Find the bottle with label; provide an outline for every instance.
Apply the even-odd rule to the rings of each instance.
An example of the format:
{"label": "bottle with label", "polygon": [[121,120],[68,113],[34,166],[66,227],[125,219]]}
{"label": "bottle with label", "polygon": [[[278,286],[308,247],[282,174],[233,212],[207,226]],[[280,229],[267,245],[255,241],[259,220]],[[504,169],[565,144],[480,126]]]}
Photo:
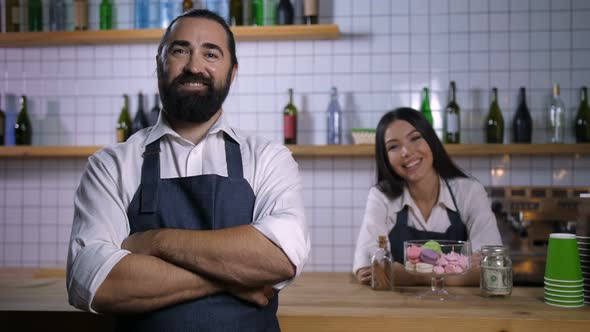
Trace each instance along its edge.
{"label": "bottle with label", "polygon": [[229,13],[229,22],[228,22],[230,26],[239,26],[244,25],[244,18],[243,20],[244,11],[242,5],[242,1],[238,0],[231,0],[230,4]]}
{"label": "bottle with label", "polygon": [[182,12],[185,12],[193,8],[193,4],[192,0],[183,0],[182,3]]}
{"label": "bottle with label", "polygon": [[51,0],[49,4],[49,25],[50,31],[63,31],[67,30],[67,24],[66,26],[67,18],[67,13],[66,9],[67,9],[65,0]]}
{"label": "bottle with label", "polygon": [[43,11],[42,13],[43,6],[41,0],[28,0],[28,25],[29,31],[33,32],[37,31],[38,32],[43,31]]}
{"label": "bottle with label", "polygon": [[293,89],[288,89],[289,96],[289,100],[288,104],[284,107],[283,114],[283,122],[284,140],[284,144],[297,144],[297,110],[293,103]]}
{"label": "bottle with label", "polygon": [[20,16],[20,0],[6,0],[6,32],[20,32],[21,25]]}
{"label": "bottle with label", "polygon": [[526,91],[524,87],[521,87],[519,96],[520,100],[518,108],[514,116],[512,128],[513,128],[513,143],[531,143],[532,139],[532,119],[528,108],[526,102]]}
{"label": "bottle with label", "polygon": [[508,250],[509,249],[503,246],[491,245],[484,245],[481,250],[480,269],[480,288],[482,296],[487,297],[509,297],[511,294],[513,286],[512,269],[512,262],[509,256]]}
{"label": "bottle with label", "polygon": [[138,95],[138,105],[136,113],[132,123],[130,135],[132,135],[137,132],[149,126],[148,118],[146,116],[144,110],[144,104],[143,93],[140,91]]}
{"label": "bottle with label", "polygon": [[[0,108],[0,146],[2,146],[6,144],[5,142],[5,138],[6,134],[5,135],[6,125],[6,116],[4,111]],[[1,100],[0,102],[0,107],[1,105]]]}
{"label": "bottle with label", "polygon": [[304,23],[307,24],[318,24],[318,9],[317,0],[304,0],[303,7],[303,15]]}
{"label": "bottle with label", "polygon": [[340,105],[338,101],[338,92],[336,87],[331,87],[331,99],[327,111],[327,144],[342,144],[342,113]]}
{"label": "bottle with label", "polygon": [[157,122],[160,112],[161,108],[160,107],[160,101],[159,94],[155,94],[154,103],[154,105],[150,111],[149,122],[149,126],[154,126]]}
{"label": "bottle with label", "polygon": [[381,235],[378,239],[378,248],[373,255],[371,261],[371,288],[374,290],[394,290],[394,276],[393,272],[394,266],[394,261],[391,253],[388,248],[388,243],[387,236]]}
{"label": "bottle with label", "polygon": [[113,25],[112,14],[112,4],[110,0],[102,0],[101,4],[100,5],[100,19],[99,26],[100,30],[108,30],[112,29]]}
{"label": "bottle with label", "polygon": [[131,120],[128,108],[129,104],[129,98],[127,94],[123,95],[124,100],[124,104],[121,111],[117,122],[116,135],[117,142],[125,142],[129,138],[132,124],[131,125]]}
{"label": "bottle with label", "polygon": [[23,95],[20,100],[21,108],[18,114],[14,128],[15,140],[15,145],[31,145],[32,141],[32,129],[30,120],[28,115],[27,108],[27,98]]}
{"label": "bottle with label", "polygon": [[150,9],[149,0],[135,0],[134,10],[134,14],[135,19],[134,23],[135,29],[146,29],[150,26],[149,22],[150,18]]}
{"label": "bottle with label", "polygon": [[88,30],[88,0],[74,0],[74,30]]}
{"label": "bottle with label", "polygon": [[576,143],[590,143],[590,109],[588,104],[587,87],[583,86],[580,90],[580,105],[577,112],[574,123],[575,131]]}
{"label": "bottle with label", "polygon": [[422,100],[421,104],[420,111],[424,116],[430,124],[432,127],[433,125],[433,119],[432,112],[430,107],[429,98],[429,89],[426,87],[423,88],[422,96]]}
{"label": "bottle with label", "polygon": [[456,86],[455,81],[451,81],[449,90],[450,94],[449,102],[445,110],[444,119],[444,137],[444,143],[451,144],[456,144],[460,143],[460,108],[456,101]]}
{"label": "bottle with label", "polygon": [[498,90],[494,87],[492,90],[492,100],[489,113],[488,114],[485,121],[486,131],[486,143],[495,144],[503,144],[504,126],[504,122],[503,118],[498,102]]}
{"label": "bottle with label", "polygon": [[280,0],[280,2],[277,7],[277,11],[276,16],[278,25],[292,25],[294,22],[294,9],[290,1],[291,0]]}
{"label": "bottle with label", "polygon": [[557,84],[553,84],[553,96],[552,101],[549,108],[549,117],[550,139],[551,143],[565,143],[565,107],[560,97],[560,86]]}

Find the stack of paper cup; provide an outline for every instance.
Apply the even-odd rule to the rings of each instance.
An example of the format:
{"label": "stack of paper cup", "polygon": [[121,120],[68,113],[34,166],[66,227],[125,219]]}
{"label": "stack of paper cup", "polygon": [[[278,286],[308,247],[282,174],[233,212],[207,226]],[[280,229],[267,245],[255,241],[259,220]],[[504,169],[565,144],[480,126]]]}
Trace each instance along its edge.
{"label": "stack of paper cup", "polygon": [[584,305],[584,293],[582,273],[576,235],[567,233],[554,233],[550,235],[548,248],[544,281],[544,302],[550,305],[562,307],[580,307]]}
{"label": "stack of paper cup", "polygon": [[590,236],[577,236],[578,248],[580,259],[583,280],[584,294],[584,304],[590,304]]}

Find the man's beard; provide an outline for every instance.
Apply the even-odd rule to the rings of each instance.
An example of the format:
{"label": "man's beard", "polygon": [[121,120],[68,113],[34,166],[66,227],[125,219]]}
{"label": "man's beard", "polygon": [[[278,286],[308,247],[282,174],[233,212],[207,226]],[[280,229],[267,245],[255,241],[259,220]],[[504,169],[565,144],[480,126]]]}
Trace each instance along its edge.
{"label": "man's beard", "polygon": [[[160,75],[159,81],[159,89],[164,111],[169,116],[175,120],[184,122],[197,123],[203,123],[208,121],[221,107],[228,94],[231,81],[231,70],[229,70],[224,85],[218,88],[214,86],[214,81],[200,73],[195,74],[184,72],[173,80],[171,83],[166,83],[163,75]],[[203,92],[182,91],[180,88],[183,84],[190,82],[204,84],[208,89]]]}

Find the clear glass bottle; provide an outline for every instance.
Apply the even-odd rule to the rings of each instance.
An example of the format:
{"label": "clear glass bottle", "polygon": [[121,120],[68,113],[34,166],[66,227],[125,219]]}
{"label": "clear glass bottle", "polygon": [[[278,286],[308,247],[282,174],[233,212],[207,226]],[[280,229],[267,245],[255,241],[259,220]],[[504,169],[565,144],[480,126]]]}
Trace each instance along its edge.
{"label": "clear glass bottle", "polygon": [[511,294],[513,285],[512,272],[512,262],[509,256],[508,248],[503,246],[493,245],[487,245],[482,247],[481,251],[480,268],[481,266],[480,279],[480,288],[482,296],[487,297],[509,297]]}
{"label": "clear glass bottle", "polygon": [[327,110],[327,144],[341,144],[342,142],[341,125],[342,119],[342,112],[338,100],[338,92],[336,87],[332,87],[331,92],[331,100]]}
{"label": "clear glass bottle", "polygon": [[49,6],[49,25],[50,31],[65,31],[67,28],[66,21],[67,23],[67,9],[65,0],[51,0]]}
{"label": "clear glass bottle", "polygon": [[393,257],[388,248],[388,243],[387,236],[381,235],[378,239],[379,248],[375,252],[371,260],[371,288],[374,290],[393,290],[394,286],[394,281],[393,268],[394,264]]}
{"label": "clear glass bottle", "polygon": [[551,104],[549,108],[549,113],[550,143],[565,143],[565,117],[566,113],[565,107],[560,97],[560,88],[559,84],[553,84],[553,96]]}

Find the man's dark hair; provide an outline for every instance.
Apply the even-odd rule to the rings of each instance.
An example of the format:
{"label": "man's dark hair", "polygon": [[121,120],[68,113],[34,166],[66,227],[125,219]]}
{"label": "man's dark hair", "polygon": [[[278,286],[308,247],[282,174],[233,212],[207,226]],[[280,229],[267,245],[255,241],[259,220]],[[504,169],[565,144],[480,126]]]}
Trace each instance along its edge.
{"label": "man's dark hair", "polygon": [[433,128],[424,116],[419,112],[411,108],[399,108],[385,114],[380,120],[376,132],[375,155],[377,167],[377,187],[387,196],[392,199],[399,197],[403,192],[405,180],[398,175],[391,166],[389,162],[388,154],[385,143],[385,133],[390,124],[395,121],[402,120],[406,121],[416,128],[428,144],[432,152],[433,158],[433,167],[438,174],[444,179],[448,179],[467,176],[451,159],[447,153]]}
{"label": "man's dark hair", "polygon": [[230,28],[225,20],[214,12],[204,9],[191,9],[178,16],[170,23],[165,32],[159,44],[157,56],[161,58],[161,53],[165,42],[170,33],[171,28],[175,22],[182,18],[188,17],[193,18],[199,18],[208,19],[216,22],[221,25],[224,29],[226,33],[228,41],[228,47],[231,57],[231,68],[238,64],[236,53],[235,39],[233,34]]}

